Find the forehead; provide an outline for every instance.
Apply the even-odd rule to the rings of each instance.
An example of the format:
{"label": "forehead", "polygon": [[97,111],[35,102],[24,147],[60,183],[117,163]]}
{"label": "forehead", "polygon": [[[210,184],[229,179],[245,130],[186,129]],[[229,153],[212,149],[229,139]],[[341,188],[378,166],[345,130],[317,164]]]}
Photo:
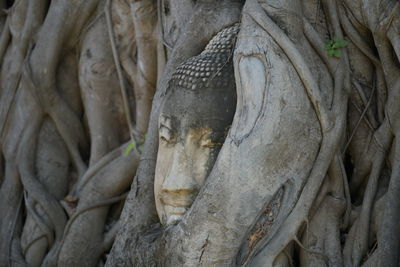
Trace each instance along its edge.
{"label": "forehead", "polygon": [[197,128],[201,127],[215,129],[223,129],[232,121],[236,100],[235,95],[227,95],[227,93],[216,90],[208,90],[196,91],[181,89],[179,90],[173,90],[167,97],[161,112],[160,123],[164,122],[167,117],[171,122],[171,127],[178,126],[181,128]]}

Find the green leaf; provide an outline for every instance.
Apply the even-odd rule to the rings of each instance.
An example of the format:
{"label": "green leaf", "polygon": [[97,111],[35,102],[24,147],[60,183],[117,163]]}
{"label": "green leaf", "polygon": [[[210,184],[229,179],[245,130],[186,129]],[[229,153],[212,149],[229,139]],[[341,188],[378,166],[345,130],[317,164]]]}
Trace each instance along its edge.
{"label": "green leaf", "polygon": [[138,150],[141,152],[143,152],[144,146],[144,144],[138,146]]}
{"label": "green leaf", "polygon": [[146,135],[144,135],[144,139],[143,137],[139,142],[131,141],[133,142],[129,143],[124,152],[124,155],[127,156],[128,156],[131,151],[136,148],[139,152],[140,153],[142,153],[144,147],[144,143],[146,138]]}
{"label": "green leaf", "polygon": [[327,50],[332,49],[332,47],[334,43],[331,39],[329,42],[328,40],[325,44],[325,49]]}
{"label": "green leaf", "polygon": [[341,51],[339,50],[334,50],[333,56],[339,58],[341,57]]}
{"label": "green leaf", "polygon": [[128,156],[131,151],[136,147],[136,141],[135,143],[134,141],[130,143],[126,148],[124,152],[124,155],[127,156]]}
{"label": "green leaf", "polygon": [[343,40],[338,40],[338,41],[334,43],[333,48],[342,48],[346,46],[347,46],[347,41]]}
{"label": "green leaf", "polygon": [[327,50],[328,56],[340,58],[341,56],[341,51],[337,49],[339,49],[347,46],[348,42],[345,40],[341,39],[338,37],[333,37],[333,39],[326,42],[325,45],[325,49]]}

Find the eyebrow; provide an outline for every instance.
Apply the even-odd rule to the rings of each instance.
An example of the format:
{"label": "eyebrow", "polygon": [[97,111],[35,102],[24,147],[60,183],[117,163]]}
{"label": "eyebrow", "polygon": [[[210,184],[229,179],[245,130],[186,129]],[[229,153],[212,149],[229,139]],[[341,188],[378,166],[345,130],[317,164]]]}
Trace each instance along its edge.
{"label": "eyebrow", "polygon": [[[172,118],[163,114],[160,115],[159,125],[159,129],[161,129],[163,127],[168,129],[171,130],[172,124]],[[167,124],[168,120],[169,122],[169,127]]]}
{"label": "eyebrow", "polygon": [[160,130],[164,128],[171,131],[173,130],[162,122],[160,122],[159,129]]}

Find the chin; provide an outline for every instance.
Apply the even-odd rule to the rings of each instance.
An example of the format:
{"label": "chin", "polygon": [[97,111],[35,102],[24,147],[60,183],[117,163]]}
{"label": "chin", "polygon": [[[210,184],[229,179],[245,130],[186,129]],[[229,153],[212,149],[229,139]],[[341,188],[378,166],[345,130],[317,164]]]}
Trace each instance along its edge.
{"label": "chin", "polygon": [[170,225],[178,223],[182,218],[185,215],[183,214],[179,215],[175,214],[170,214],[166,216],[166,218],[167,216],[166,225]]}
{"label": "chin", "polygon": [[189,208],[191,203],[180,203],[182,204],[186,204],[183,206],[177,206],[166,204],[163,206],[164,212],[164,218],[165,225],[169,225],[174,224],[181,220],[182,218],[186,213]]}

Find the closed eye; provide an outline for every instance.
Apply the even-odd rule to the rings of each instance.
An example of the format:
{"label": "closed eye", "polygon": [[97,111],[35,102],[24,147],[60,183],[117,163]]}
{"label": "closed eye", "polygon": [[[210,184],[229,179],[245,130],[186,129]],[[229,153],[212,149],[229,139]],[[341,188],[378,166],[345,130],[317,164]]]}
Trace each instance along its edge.
{"label": "closed eye", "polygon": [[161,124],[159,129],[159,133],[160,139],[162,142],[171,143],[173,140],[173,135],[172,130],[165,126]]}
{"label": "closed eye", "polygon": [[170,142],[163,136],[160,137],[160,139],[164,142],[168,142],[166,143]]}
{"label": "closed eye", "polygon": [[204,147],[212,148],[213,147],[220,147],[223,145],[225,138],[225,137],[224,133],[215,132],[210,134],[205,138],[203,137],[200,143],[201,146]]}
{"label": "closed eye", "polygon": [[206,147],[210,148],[215,147],[221,147],[223,144],[223,142],[214,141],[214,142],[210,139],[205,139],[207,140],[202,140],[200,144],[202,147]]}

